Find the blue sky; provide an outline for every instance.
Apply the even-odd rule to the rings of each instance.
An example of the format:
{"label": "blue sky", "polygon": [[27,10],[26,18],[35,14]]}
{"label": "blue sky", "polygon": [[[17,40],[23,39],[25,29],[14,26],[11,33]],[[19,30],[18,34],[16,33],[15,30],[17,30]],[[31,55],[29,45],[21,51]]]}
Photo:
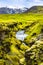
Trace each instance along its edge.
{"label": "blue sky", "polygon": [[43,5],[43,0],[0,0],[0,7],[7,7],[5,6],[12,8],[17,8],[28,7],[28,8],[35,5]]}

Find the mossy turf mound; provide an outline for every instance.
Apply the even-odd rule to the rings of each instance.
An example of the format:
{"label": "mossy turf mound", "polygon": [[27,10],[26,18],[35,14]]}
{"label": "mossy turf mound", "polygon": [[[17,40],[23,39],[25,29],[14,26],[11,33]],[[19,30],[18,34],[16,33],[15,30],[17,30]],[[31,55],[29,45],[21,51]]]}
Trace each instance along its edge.
{"label": "mossy turf mound", "polygon": [[37,41],[30,49],[26,51],[25,55],[26,61],[26,65],[41,65],[42,62],[43,64],[43,41]]}
{"label": "mossy turf mound", "polygon": [[[37,20],[36,21],[34,20],[32,21],[28,21],[24,22],[20,21],[22,22],[11,22],[9,23],[7,22],[8,23],[0,22],[0,65],[43,65],[43,61],[42,63],[43,59],[43,21]],[[23,40],[24,41],[18,40],[16,37],[16,33],[20,30],[24,30],[25,32],[23,33],[27,34],[29,35]]]}

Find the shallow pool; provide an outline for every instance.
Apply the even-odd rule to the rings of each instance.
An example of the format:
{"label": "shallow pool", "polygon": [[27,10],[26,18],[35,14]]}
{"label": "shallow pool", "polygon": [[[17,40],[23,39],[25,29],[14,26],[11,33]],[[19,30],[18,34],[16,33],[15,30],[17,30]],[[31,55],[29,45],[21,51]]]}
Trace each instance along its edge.
{"label": "shallow pool", "polygon": [[28,35],[24,33],[26,31],[23,30],[21,30],[16,33],[16,38],[19,40],[23,41]]}

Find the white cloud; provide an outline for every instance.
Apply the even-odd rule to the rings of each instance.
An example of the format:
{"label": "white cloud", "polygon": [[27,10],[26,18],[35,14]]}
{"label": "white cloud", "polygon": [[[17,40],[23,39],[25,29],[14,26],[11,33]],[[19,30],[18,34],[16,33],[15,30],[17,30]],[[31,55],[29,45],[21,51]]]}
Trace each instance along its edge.
{"label": "white cloud", "polygon": [[10,8],[21,8],[26,7],[30,7],[34,5],[43,5],[43,0],[0,0],[0,7],[6,7],[6,6]]}
{"label": "white cloud", "polygon": [[16,6],[14,6],[9,5],[9,6],[6,7],[10,8],[16,8]]}
{"label": "white cloud", "polygon": [[34,0],[34,2],[42,2],[43,0]]}

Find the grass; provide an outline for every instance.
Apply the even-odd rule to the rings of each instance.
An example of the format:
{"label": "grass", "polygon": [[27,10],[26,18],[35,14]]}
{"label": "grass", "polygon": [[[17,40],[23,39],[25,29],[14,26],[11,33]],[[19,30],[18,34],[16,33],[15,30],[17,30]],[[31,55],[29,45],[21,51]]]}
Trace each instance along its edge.
{"label": "grass", "polygon": [[34,14],[28,13],[29,14],[25,13],[23,14],[0,14],[0,22],[6,22],[4,23],[11,22],[30,22],[34,21],[39,20],[43,21],[43,14],[36,14],[32,13]]}
{"label": "grass", "polygon": [[[0,42],[1,46],[0,44],[0,52],[1,50],[0,57],[2,59],[0,59],[1,62],[0,63],[0,65],[2,64],[1,63],[3,64],[2,65],[5,65],[3,63],[3,60],[5,64],[7,65],[11,64],[9,65],[21,65],[19,64],[23,65],[21,64],[26,65],[25,58],[25,54],[26,50],[30,49],[32,46],[33,45],[36,43],[36,40],[38,36],[39,35],[43,33],[43,14],[39,13],[41,14],[37,13],[38,14],[32,13],[24,13],[20,14],[0,14],[0,40],[1,38]],[[25,33],[29,35],[23,40],[25,41],[23,41],[16,39],[16,35],[17,31],[19,31],[20,30],[25,30]],[[33,64],[34,65],[34,61],[32,62]],[[25,44],[26,45],[23,44],[24,42]],[[10,52],[9,50],[10,48]],[[37,51],[37,49],[35,50]],[[42,40],[42,42],[43,42],[43,41]],[[3,49],[5,50],[2,50]],[[37,52],[37,53],[38,53],[39,52]],[[40,62],[41,62],[41,61],[40,60]],[[11,62],[11,63],[10,64],[10,62]],[[31,63],[31,65],[32,65],[32,64]],[[38,65],[38,64],[37,63],[37,65]]]}

